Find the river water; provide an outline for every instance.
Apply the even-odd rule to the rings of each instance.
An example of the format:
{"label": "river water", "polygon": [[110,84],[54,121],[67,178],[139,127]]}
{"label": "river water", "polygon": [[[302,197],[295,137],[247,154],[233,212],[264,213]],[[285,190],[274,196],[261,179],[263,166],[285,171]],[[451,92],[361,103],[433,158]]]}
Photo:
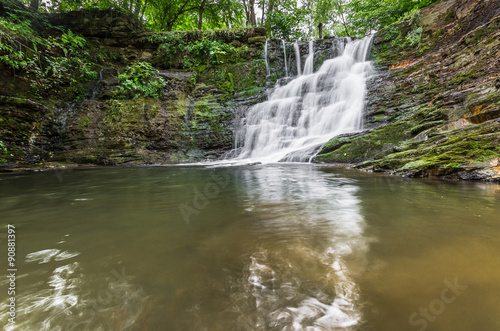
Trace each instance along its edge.
{"label": "river water", "polygon": [[[403,330],[500,330],[500,185],[408,179],[305,164],[281,164],[225,167],[156,167],[114,168],[0,175],[0,232],[5,235],[8,223],[16,227],[16,299],[17,321],[6,330]],[[2,262],[0,289],[0,317],[7,322],[9,281],[6,276],[6,263]],[[2,246],[3,262],[7,259],[6,240],[2,235]]]}

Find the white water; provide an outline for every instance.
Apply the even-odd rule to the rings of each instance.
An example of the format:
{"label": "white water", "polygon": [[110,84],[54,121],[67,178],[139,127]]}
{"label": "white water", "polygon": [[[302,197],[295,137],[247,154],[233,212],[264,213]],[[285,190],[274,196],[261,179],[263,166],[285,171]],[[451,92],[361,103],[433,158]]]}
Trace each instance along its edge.
{"label": "white water", "polygon": [[314,70],[313,66],[314,62],[314,46],[313,41],[309,41],[309,53],[307,58],[306,59],[304,67],[304,71],[303,73],[304,75],[308,75],[312,74]]}
{"label": "white water", "polygon": [[301,63],[300,52],[299,47],[297,42],[295,42],[294,45],[294,49],[296,62],[297,68],[297,74],[299,77],[302,73],[301,72]]}
{"label": "white water", "polygon": [[285,42],[286,41],[282,40],[283,53],[284,59],[285,75],[285,77],[288,77],[288,69],[286,53],[286,47]]}
{"label": "white water", "polygon": [[281,87],[277,87],[269,96],[269,100],[252,107],[244,121],[242,128],[236,135],[236,148],[240,148],[238,159],[269,163],[284,161],[309,162],[321,146],[336,135],[362,130],[363,120],[363,112],[366,93],[366,80],[374,70],[371,61],[366,61],[372,38],[371,36],[360,40],[352,41],[346,40],[345,51],[343,42],[335,43],[339,56],[324,62],[317,72],[313,72],[314,53],[313,42],[309,42],[309,54],[305,62],[303,74]]}

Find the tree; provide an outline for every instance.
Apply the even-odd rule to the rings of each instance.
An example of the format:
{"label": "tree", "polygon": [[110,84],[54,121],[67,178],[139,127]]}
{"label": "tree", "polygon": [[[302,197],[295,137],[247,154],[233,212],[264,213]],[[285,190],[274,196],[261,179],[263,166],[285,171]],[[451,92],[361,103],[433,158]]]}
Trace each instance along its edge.
{"label": "tree", "polygon": [[276,1],[267,7],[268,9],[265,21],[265,26],[268,30],[271,36],[281,38],[287,40],[296,40],[303,37],[303,23],[306,19],[306,8],[300,7],[298,3],[294,1]]}
{"label": "tree", "polygon": [[239,26],[243,25],[244,17],[243,13],[244,11],[242,4],[240,2],[233,0],[206,0],[206,3],[204,7],[204,21],[207,29],[214,28],[219,28]]}
{"label": "tree", "polygon": [[246,25],[255,26],[256,26],[255,6],[255,0],[242,0],[243,2],[243,6],[245,11],[246,17]]}
{"label": "tree", "polygon": [[31,0],[30,3],[30,9],[35,10],[33,11],[38,11],[39,5],[39,0]]}
{"label": "tree", "polygon": [[[224,28],[244,25],[249,26],[255,26],[259,24],[267,28],[271,36],[287,39],[294,39],[305,37],[312,38],[316,36],[322,36],[323,32],[331,31],[340,36],[364,36],[391,24],[411,13],[438,0],[256,0],[208,0],[52,0],[43,2],[39,0],[20,0],[34,10],[54,12],[95,8],[93,9],[120,9],[134,15],[147,24],[150,29],[157,30],[182,30]],[[256,6],[260,9],[262,15],[257,23]]]}

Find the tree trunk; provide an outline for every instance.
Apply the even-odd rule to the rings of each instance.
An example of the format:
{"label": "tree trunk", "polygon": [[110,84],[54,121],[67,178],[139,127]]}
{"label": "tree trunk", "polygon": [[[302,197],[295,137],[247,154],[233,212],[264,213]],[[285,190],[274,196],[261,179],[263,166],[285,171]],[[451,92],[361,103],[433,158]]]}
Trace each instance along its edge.
{"label": "tree trunk", "polygon": [[[269,17],[271,13],[272,13],[274,9],[274,5],[275,1],[274,0],[270,0],[268,7],[266,20],[266,24],[269,20]],[[264,19],[262,24],[263,26],[264,24]]]}
{"label": "tree trunk", "polygon": [[138,17],[141,10],[141,0],[136,0],[136,5],[134,9],[134,14],[137,18]]}
{"label": "tree trunk", "polygon": [[203,0],[199,8],[199,17],[198,26],[198,30],[200,30],[202,29],[203,17],[203,12],[206,4],[206,0]]}
{"label": "tree trunk", "polygon": [[254,9],[255,1],[256,0],[250,0],[250,23],[252,26],[256,26],[255,7]]}
{"label": "tree trunk", "polygon": [[319,23],[318,25],[319,39],[323,39],[322,38],[323,32],[322,34],[323,23]]}
{"label": "tree trunk", "polygon": [[245,12],[246,22],[246,26],[250,25],[249,24],[250,18],[249,9],[246,3],[246,0],[243,0],[243,5]]}
{"label": "tree trunk", "polygon": [[33,11],[38,11],[39,5],[39,0],[31,0],[30,5],[30,9],[35,10]]}
{"label": "tree trunk", "polygon": [[148,4],[148,0],[146,0],[143,7],[142,6],[142,11],[140,16],[141,18],[141,20],[144,16],[147,5]]}

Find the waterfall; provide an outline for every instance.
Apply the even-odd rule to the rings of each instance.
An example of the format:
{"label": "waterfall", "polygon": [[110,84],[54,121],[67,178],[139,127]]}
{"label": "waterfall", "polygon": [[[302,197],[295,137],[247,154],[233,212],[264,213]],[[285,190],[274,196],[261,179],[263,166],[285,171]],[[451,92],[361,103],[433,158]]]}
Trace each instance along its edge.
{"label": "waterfall", "polygon": [[306,59],[304,67],[304,71],[303,74],[305,75],[309,75],[313,73],[314,69],[314,48],[313,41],[310,41],[309,44],[309,53],[307,58]]}
{"label": "waterfall", "polygon": [[286,54],[286,47],[285,42],[282,38],[282,43],[284,59],[285,73],[285,77],[288,77],[288,68]]}
{"label": "waterfall", "polygon": [[299,46],[297,42],[295,42],[293,46],[294,46],[295,57],[296,61],[297,71],[297,76],[300,76],[301,74],[301,64],[300,53]]}
{"label": "waterfall", "polygon": [[335,47],[338,53],[338,54],[342,54],[344,52],[345,48],[345,44],[351,42],[351,38],[349,37],[341,37],[343,38],[336,39],[335,42]]}
{"label": "waterfall", "polygon": [[264,56],[266,68],[266,80],[269,75],[270,77],[270,68],[268,58],[268,40],[266,40],[264,48]]}
{"label": "waterfall", "polygon": [[367,58],[372,39],[372,35],[360,40],[352,41],[346,40],[345,50],[341,53],[344,43],[336,44],[338,48],[336,52],[339,56],[325,61],[317,72],[313,73],[313,43],[309,43],[309,53],[304,69],[304,73],[285,85],[276,88],[270,93],[268,101],[253,106],[249,111],[236,137],[236,148],[240,148],[237,159],[264,162],[295,161],[306,162],[312,159],[320,147],[335,135],[362,130],[364,104],[366,93],[366,80],[373,70],[372,63]]}
{"label": "waterfall", "polygon": [[104,68],[101,68],[99,71],[98,78],[96,82],[92,88],[89,94],[89,99],[95,99],[98,95],[100,91],[101,85],[103,78],[103,72]]}

